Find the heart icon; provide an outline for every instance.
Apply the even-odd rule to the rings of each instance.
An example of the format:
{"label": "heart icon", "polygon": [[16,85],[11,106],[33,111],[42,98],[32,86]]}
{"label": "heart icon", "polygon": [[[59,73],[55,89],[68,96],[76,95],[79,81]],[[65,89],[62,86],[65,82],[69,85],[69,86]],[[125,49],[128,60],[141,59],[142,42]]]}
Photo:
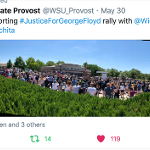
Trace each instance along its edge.
{"label": "heart icon", "polygon": [[103,135],[99,135],[98,134],[97,139],[99,142],[103,142],[105,138],[105,136]]}

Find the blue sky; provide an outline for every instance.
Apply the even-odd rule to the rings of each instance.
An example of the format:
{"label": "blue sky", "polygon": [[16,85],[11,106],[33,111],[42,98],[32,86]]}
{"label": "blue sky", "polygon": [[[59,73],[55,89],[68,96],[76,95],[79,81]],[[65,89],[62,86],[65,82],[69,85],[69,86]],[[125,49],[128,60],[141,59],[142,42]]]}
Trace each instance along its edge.
{"label": "blue sky", "polygon": [[22,40],[0,40],[0,62],[6,63],[10,58],[14,64],[15,58],[21,56],[25,60],[30,57],[36,58],[35,60],[39,59],[45,63],[48,61],[52,61],[56,62],[60,60],[69,63],[73,63],[82,65],[86,61],[90,64],[96,64],[101,67],[106,69],[110,68],[114,68],[122,71],[127,70],[131,70],[132,68],[139,69],[143,73],[150,73],[150,42],[145,41],[131,40],[75,40]]}

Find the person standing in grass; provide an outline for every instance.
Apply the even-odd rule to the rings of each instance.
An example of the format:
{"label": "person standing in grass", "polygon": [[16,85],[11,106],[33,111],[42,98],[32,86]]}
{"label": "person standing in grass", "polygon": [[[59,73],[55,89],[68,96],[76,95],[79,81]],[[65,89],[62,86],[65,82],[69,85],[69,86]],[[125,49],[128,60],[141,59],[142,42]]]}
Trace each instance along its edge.
{"label": "person standing in grass", "polygon": [[95,86],[94,88],[94,84],[92,83],[90,83],[90,87],[87,88],[87,92],[91,95],[94,95],[92,96],[96,95],[96,91],[97,93]]}
{"label": "person standing in grass", "polygon": [[116,86],[116,88],[114,92],[115,92],[114,99],[115,97],[119,98],[119,94],[120,92],[119,87],[119,83],[117,83]]}
{"label": "person standing in grass", "polygon": [[6,72],[3,72],[3,76],[6,77]]}
{"label": "person standing in grass", "polygon": [[149,87],[146,87],[144,91],[144,94],[146,92],[150,92]]}
{"label": "person standing in grass", "polygon": [[35,79],[37,84],[39,84],[39,74],[37,72]]}
{"label": "person standing in grass", "polygon": [[110,87],[111,87],[113,93],[113,97],[115,94],[115,88],[116,90],[115,84],[116,83],[112,82]]}
{"label": "person standing in grass", "polygon": [[96,83],[96,88],[97,92],[96,93],[99,98],[99,96],[100,90],[99,85],[97,80]]}
{"label": "person standing in grass", "polygon": [[132,98],[133,98],[136,93],[133,89],[132,87],[130,90],[130,93],[129,97]]}
{"label": "person standing in grass", "polygon": [[63,80],[60,80],[59,89],[61,92],[62,90],[63,84]]}
{"label": "person standing in grass", "polygon": [[52,74],[49,78],[49,82],[52,89],[53,78]]}
{"label": "person standing in grass", "polygon": [[85,94],[86,93],[86,89],[84,85],[86,84],[83,82],[81,84],[81,88],[80,86],[79,91],[78,93],[81,94]]}
{"label": "person standing in grass", "polygon": [[107,88],[106,86],[104,90],[105,94],[105,97],[110,99],[111,97],[112,99],[113,91],[111,87],[110,88],[110,83],[107,83]]}
{"label": "person standing in grass", "polygon": [[143,81],[142,88],[143,93],[145,89],[145,81]]}
{"label": "person standing in grass", "polygon": [[134,84],[133,81],[131,86],[134,90]]}
{"label": "person standing in grass", "polygon": [[29,75],[29,83],[32,83],[32,77],[33,76]]}
{"label": "person standing in grass", "polygon": [[127,95],[128,93],[128,85],[129,84],[125,83],[125,91]]}
{"label": "person standing in grass", "polygon": [[34,73],[33,78],[33,84],[37,83],[36,82],[35,80],[36,76]]}
{"label": "person standing in grass", "polygon": [[70,81],[68,81],[66,87],[66,91],[73,92],[72,82]]}
{"label": "person standing in grass", "polygon": [[66,82],[63,82],[62,91],[65,92],[66,90]]}
{"label": "person standing in grass", "polygon": [[123,82],[121,86],[120,85],[121,94],[121,98],[124,98],[124,88],[125,90]]}
{"label": "person standing in grass", "polygon": [[150,90],[150,83],[148,86],[149,92]]}
{"label": "person standing in grass", "polygon": [[56,82],[56,81],[55,79],[53,84],[52,82],[52,89],[57,91],[58,89],[59,84]]}
{"label": "person standing in grass", "polygon": [[24,79],[22,75],[21,77],[21,80],[25,82],[25,77]]}
{"label": "person standing in grass", "polygon": [[50,84],[49,82],[49,78],[47,77],[45,81],[45,87],[49,88]]}
{"label": "person standing in grass", "polygon": [[137,88],[137,83],[135,83],[134,86],[134,90],[136,93],[138,89]]}
{"label": "person standing in grass", "polygon": [[79,92],[79,88],[82,86],[79,86],[79,82],[77,82],[76,85],[73,86],[73,93],[76,94]]}
{"label": "person standing in grass", "polygon": [[141,92],[142,86],[140,81],[137,86],[138,92],[139,95]]}
{"label": "person standing in grass", "polygon": [[41,87],[45,87],[45,78],[42,76],[40,79],[40,83]]}
{"label": "person standing in grass", "polygon": [[102,81],[102,89],[103,97],[105,97],[105,93],[104,88],[105,90],[106,85],[105,81]]}

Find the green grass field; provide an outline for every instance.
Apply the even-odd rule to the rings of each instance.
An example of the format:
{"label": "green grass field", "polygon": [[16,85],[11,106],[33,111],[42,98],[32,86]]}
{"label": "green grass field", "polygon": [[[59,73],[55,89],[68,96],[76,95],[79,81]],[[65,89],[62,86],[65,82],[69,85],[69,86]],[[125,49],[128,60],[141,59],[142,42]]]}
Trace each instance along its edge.
{"label": "green grass field", "polygon": [[132,98],[126,100],[112,99],[111,100],[104,98],[100,98],[96,96],[92,96],[88,94],[83,95],[75,94],[68,92],[54,91],[50,89],[44,88],[28,83],[19,80],[13,79],[8,79],[0,75],[0,114],[7,113],[15,115],[34,116],[51,116],[55,117],[74,116],[81,117],[85,116],[90,117],[99,117],[104,116],[102,117],[114,116],[112,117],[119,116],[128,116],[132,117],[137,116],[150,116],[150,93],[147,93],[136,96],[132,99]]}

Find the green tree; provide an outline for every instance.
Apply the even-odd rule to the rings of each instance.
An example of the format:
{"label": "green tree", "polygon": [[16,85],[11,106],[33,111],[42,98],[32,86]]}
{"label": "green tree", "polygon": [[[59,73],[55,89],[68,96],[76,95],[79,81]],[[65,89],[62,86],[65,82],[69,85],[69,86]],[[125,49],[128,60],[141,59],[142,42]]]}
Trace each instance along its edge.
{"label": "green tree", "polygon": [[142,72],[139,79],[145,80],[145,74],[142,74]]}
{"label": "green tree", "polygon": [[111,75],[110,71],[111,73],[111,71],[112,70],[108,69],[105,71],[108,72],[107,76],[110,77]]}
{"label": "green tree", "polygon": [[105,70],[108,72],[108,77],[119,77],[119,76],[121,72],[116,69],[112,68],[113,69],[109,69]]}
{"label": "green tree", "polygon": [[63,61],[58,61],[56,64],[57,65],[66,63]]}
{"label": "green tree", "polygon": [[35,62],[34,63],[30,63],[29,68],[33,70],[38,70],[39,72],[39,64]]}
{"label": "green tree", "polygon": [[120,73],[121,72],[115,69],[116,70],[115,73],[115,77],[119,77]]}
{"label": "green tree", "polygon": [[12,67],[12,63],[10,59],[9,60],[7,63],[7,68],[11,68]]}
{"label": "green tree", "polygon": [[32,63],[35,63],[35,59],[32,57],[30,57],[25,61],[28,69],[29,68],[32,69],[30,68]]}
{"label": "green tree", "polygon": [[126,69],[122,74],[122,76],[127,77],[129,78],[130,76],[128,71]]}
{"label": "green tree", "polygon": [[48,61],[46,64],[46,66],[52,66],[56,64],[52,61]]}
{"label": "green tree", "polygon": [[38,59],[36,62],[37,64],[37,69],[36,70],[40,71],[41,69],[41,67],[45,66],[44,62],[43,62]]}
{"label": "green tree", "polygon": [[143,79],[146,80],[144,79],[148,80],[149,76],[148,74],[141,74],[145,76],[144,77]]}
{"label": "green tree", "polygon": [[26,60],[27,68],[34,70],[40,71],[42,66],[45,66],[44,62],[40,61],[39,58],[36,62],[35,59],[32,57],[31,57]]}
{"label": "green tree", "polygon": [[[96,71],[104,71],[106,70],[100,67],[95,64],[88,64],[87,62],[87,67],[86,68],[90,70],[91,70],[91,74],[94,76],[98,75],[96,73]],[[85,67],[85,63],[83,63],[82,67]]]}
{"label": "green tree", "polygon": [[137,79],[135,78],[140,78],[141,74],[141,71],[138,70],[133,68],[133,69],[129,71],[129,74],[130,78]]}
{"label": "green tree", "polygon": [[150,82],[150,74],[148,74],[147,80],[149,80]]}
{"label": "green tree", "polygon": [[20,55],[19,57],[17,57],[14,64],[16,68],[17,67],[23,69],[25,69],[25,63]]}

